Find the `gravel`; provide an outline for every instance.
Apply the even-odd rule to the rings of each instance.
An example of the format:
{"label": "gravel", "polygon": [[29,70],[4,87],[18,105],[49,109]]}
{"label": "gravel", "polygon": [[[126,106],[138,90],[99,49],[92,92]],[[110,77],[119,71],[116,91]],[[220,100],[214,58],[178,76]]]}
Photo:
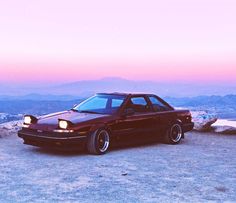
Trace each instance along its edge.
{"label": "gravel", "polygon": [[102,156],[97,156],[89,155],[84,152],[70,153],[52,151],[48,151],[31,146],[23,145],[21,140],[14,134],[0,139],[0,202],[95,202],[210,202],[236,202],[236,136],[192,132],[187,134],[185,139],[178,145],[166,145],[158,143],[146,145],[117,148]]}

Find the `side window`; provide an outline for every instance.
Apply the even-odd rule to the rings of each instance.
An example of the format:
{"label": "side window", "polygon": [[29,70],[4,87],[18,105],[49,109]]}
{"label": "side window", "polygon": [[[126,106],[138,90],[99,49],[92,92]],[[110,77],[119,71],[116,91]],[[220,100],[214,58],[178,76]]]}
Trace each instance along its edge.
{"label": "side window", "polygon": [[120,107],[122,104],[124,100],[125,99],[112,99],[111,107],[113,108],[118,107]]}
{"label": "side window", "polygon": [[167,106],[167,105],[162,102],[157,98],[153,96],[149,96],[149,98],[153,106],[155,112],[156,111],[167,111],[171,109]]}
{"label": "side window", "polygon": [[144,97],[133,97],[132,99],[131,97],[131,102],[135,105],[143,105],[143,106],[147,105],[147,103]]}
{"label": "side window", "polygon": [[133,108],[135,112],[136,113],[141,113],[150,112],[151,109],[146,100],[144,97],[132,97],[130,100],[129,107],[127,108]]}

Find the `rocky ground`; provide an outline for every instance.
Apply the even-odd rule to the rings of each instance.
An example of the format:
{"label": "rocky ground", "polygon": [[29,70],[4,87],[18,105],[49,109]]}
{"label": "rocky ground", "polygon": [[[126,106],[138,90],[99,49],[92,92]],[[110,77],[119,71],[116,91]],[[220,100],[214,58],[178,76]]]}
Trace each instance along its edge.
{"label": "rocky ground", "polygon": [[0,202],[210,202],[236,202],[236,136],[205,133],[189,132],[181,144],[173,146],[157,143],[139,146],[120,147],[112,150],[107,154],[102,156],[95,156],[89,155],[84,152],[78,153],[64,153],[44,150],[31,146],[23,145],[21,139],[17,138],[16,134],[12,132],[10,136],[5,136],[0,139]]}

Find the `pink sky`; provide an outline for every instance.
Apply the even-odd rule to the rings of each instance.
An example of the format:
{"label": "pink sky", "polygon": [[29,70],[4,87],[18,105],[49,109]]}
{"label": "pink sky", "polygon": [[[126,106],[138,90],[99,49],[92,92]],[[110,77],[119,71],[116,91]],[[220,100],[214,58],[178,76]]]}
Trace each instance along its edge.
{"label": "pink sky", "polygon": [[38,1],[28,0],[8,0],[0,2],[0,81],[6,82],[13,81],[70,81],[100,78],[114,76],[142,80],[188,80],[199,81],[203,80],[236,82],[236,0],[142,0],[122,0],[116,1],[106,0],[94,1],[88,0],[84,1],[76,0],[42,0]]}

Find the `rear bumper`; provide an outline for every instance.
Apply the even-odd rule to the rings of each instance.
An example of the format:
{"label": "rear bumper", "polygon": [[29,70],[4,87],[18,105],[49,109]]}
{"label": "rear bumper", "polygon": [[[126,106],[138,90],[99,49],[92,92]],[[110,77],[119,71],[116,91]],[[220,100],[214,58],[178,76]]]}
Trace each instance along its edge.
{"label": "rear bumper", "polygon": [[54,132],[53,136],[48,134],[33,132],[29,132],[22,130],[18,131],[18,136],[24,140],[24,144],[47,148],[58,149],[67,150],[71,151],[72,150],[79,150],[84,149],[85,145],[87,141],[87,137],[86,135],[80,136],[70,136],[70,133],[58,133],[58,137]]}
{"label": "rear bumper", "polygon": [[192,121],[191,123],[183,124],[183,126],[182,127],[184,132],[187,132],[193,130],[194,124]]}

